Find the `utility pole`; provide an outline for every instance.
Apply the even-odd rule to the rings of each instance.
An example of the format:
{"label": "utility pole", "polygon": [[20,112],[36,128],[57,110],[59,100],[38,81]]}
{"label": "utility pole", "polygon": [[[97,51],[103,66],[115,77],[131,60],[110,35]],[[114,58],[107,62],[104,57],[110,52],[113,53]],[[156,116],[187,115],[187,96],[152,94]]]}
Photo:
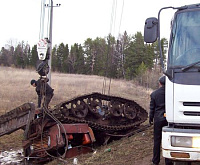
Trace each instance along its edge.
{"label": "utility pole", "polygon": [[51,70],[52,56],[52,31],[53,17],[53,0],[51,0],[51,2],[50,9],[51,7],[50,16],[50,23],[49,34],[49,38],[50,44],[49,42],[50,46],[49,51],[50,55],[49,60],[48,60],[49,72],[47,76],[49,80],[48,84],[51,86]]}
{"label": "utility pole", "polygon": [[[49,28],[49,36],[45,39],[40,39],[39,43],[38,44],[38,56],[41,61],[42,59],[44,63],[46,61],[48,64],[49,70],[47,75],[48,81],[49,79],[48,84],[51,85],[51,73],[52,57],[52,38],[53,16],[53,7],[60,7],[61,4],[56,4],[56,6],[53,6],[53,0],[51,0],[51,2],[50,4],[46,4],[42,3],[43,6],[47,8],[50,8],[50,16],[48,30]],[[43,38],[44,21],[44,17],[45,13],[44,10],[41,14],[43,19],[42,20],[42,29],[40,29],[42,32],[42,34],[40,34],[40,38],[42,36]]]}
{"label": "utility pole", "polygon": [[47,76],[49,80],[48,84],[51,85],[51,72],[52,58],[52,32],[53,18],[53,7],[60,7],[61,4],[56,4],[56,6],[53,6],[53,0],[51,0],[51,5],[48,7],[52,8],[50,10],[50,19],[49,34],[49,38],[50,44],[49,42],[50,45],[49,50],[50,56],[48,62],[49,68],[49,72]]}

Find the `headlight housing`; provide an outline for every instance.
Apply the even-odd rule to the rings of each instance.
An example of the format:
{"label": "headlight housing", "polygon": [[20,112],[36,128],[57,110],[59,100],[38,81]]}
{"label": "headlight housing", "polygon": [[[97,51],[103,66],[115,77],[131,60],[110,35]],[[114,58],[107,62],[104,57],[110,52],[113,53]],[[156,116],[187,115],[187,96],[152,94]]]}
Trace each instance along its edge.
{"label": "headlight housing", "polygon": [[179,147],[194,148],[200,148],[200,137],[197,136],[195,137],[179,136],[171,136],[171,145],[174,147]]}

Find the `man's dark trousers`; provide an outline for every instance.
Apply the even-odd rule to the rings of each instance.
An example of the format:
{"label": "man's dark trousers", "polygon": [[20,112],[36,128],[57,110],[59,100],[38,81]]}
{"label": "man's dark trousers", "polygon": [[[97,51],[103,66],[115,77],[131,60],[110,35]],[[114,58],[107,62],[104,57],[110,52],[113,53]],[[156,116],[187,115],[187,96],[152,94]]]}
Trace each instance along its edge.
{"label": "man's dark trousers", "polygon": [[160,149],[161,145],[162,133],[162,127],[167,126],[168,124],[166,120],[162,120],[164,121],[158,121],[154,122],[154,144],[153,153],[153,157],[152,162],[155,164],[159,164],[160,160]]}
{"label": "man's dark trousers", "polygon": [[47,108],[48,108],[48,106],[54,94],[52,93],[53,94],[49,94],[45,96],[44,103]]}

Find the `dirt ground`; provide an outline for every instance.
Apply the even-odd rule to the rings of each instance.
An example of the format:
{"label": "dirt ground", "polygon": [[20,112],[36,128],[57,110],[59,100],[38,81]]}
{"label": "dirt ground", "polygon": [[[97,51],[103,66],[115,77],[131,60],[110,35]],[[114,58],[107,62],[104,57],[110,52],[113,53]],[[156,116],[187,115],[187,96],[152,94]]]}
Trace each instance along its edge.
{"label": "dirt ground", "polygon": [[[136,134],[130,137],[123,138],[119,140],[111,142],[108,145],[97,148],[93,153],[77,156],[78,161],[78,165],[131,165],[151,165],[152,154],[153,146],[153,131],[152,127],[151,127],[146,130],[142,132]],[[73,163],[73,159],[67,159],[68,163],[71,164]],[[48,164],[49,165],[59,164],[57,163],[59,162],[55,161]],[[164,160],[161,156],[161,160],[160,165],[164,165]],[[104,151],[109,148],[111,150],[110,152],[106,152]]]}
{"label": "dirt ground", "polygon": [[[134,161],[134,165],[146,165],[151,164],[152,154],[149,155],[142,159],[135,162]],[[161,157],[160,165],[165,165],[164,159],[165,158]]]}

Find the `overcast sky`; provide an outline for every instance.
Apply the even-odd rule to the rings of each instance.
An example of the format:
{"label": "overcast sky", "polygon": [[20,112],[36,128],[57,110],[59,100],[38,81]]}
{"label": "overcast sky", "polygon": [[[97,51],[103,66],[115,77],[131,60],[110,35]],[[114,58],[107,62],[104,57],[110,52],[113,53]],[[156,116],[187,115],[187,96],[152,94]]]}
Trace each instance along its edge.
{"label": "overcast sky", "polygon": [[[188,4],[200,3],[200,0],[137,0],[139,1],[131,0],[53,0],[55,6],[59,2],[61,7],[55,7],[53,13],[53,45],[62,43],[70,45],[76,43],[82,44],[88,37],[94,39],[99,36],[103,38],[110,33],[116,37],[117,37],[119,33],[123,33],[126,30],[129,35],[133,35],[138,31],[143,33],[144,24],[146,17],[157,17],[159,9],[163,7],[170,6],[176,7]],[[1,22],[0,29],[0,46],[2,47],[10,41],[16,42],[14,41],[20,42],[23,40],[31,45],[37,44],[39,40],[40,28],[41,4],[41,0],[0,0],[0,18]],[[161,15],[161,36],[165,37],[169,37],[169,26],[173,11],[169,9],[165,11]],[[47,23],[44,24],[44,37],[48,37],[48,30]],[[48,10],[45,8],[45,18],[47,21],[48,15]],[[113,9],[117,9],[115,13],[112,13]],[[113,20],[112,22],[111,15],[113,15]],[[46,0],[47,4],[50,0]]]}

